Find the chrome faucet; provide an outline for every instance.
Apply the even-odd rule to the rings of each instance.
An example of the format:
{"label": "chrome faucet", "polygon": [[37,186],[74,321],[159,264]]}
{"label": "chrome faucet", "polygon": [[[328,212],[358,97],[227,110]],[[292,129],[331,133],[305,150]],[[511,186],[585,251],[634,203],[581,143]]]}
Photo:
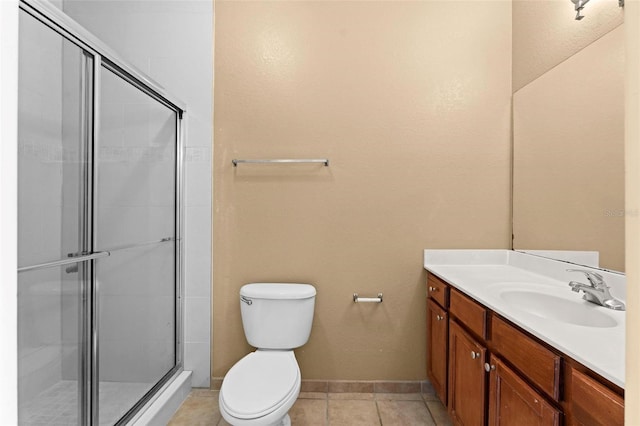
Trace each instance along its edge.
{"label": "chrome faucet", "polygon": [[568,272],[580,272],[584,274],[589,282],[589,285],[574,281],[570,281],[569,285],[575,293],[576,292],[583,291],[584,295],[583,298],[588,301],[615,310],[625,310],[625,304],[611,295],[602,275],[598,273],[586,270],[578,269],[567,269]]}

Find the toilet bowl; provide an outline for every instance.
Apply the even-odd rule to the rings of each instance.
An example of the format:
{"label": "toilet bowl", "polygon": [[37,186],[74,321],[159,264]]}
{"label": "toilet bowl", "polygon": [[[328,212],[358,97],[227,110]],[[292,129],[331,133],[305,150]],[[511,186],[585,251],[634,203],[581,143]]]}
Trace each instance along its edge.
{"label": "toilet bowl", "polygon": [[281,425],[286,426],[291,424],[287,413],[295,402],[300,392],[301,382],[300,371],[293,351],[278,351],[258,350],[247,355],[234,365],[227,374],[223,382],[219,397],[220,412],[227,422],[235,426],[247,425],[262,426]]}
{"label": "toilet bowl", "polygon": [[301,374],[293,349],[304,345],[308,340],[310,334],[315,302],[316,289],[308,284],[266,283],[252,283],[242,287],[240,291],[240,302],[242,319],[245,335],[249,343],[258,349],[239,360],[229,371],[223,381],[219,396],[219,407],[224,420],[235,426],[289,426],[291,423],[288,412],[295,402],[300,392],[301,382]]}

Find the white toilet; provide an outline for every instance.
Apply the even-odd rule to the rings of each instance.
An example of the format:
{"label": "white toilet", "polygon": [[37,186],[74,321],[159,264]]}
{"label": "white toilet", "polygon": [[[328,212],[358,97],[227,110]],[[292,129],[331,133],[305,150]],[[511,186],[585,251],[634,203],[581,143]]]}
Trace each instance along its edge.
{"label": "white toilet", "polygon": [[258,349],[238,361],[229,371],[223,381],[219,396],[219,407],[224,420],[235,426],[247,425],[256,426],[287,426],[291,424],[288,412],[295,402],[299,394],[301,385],[301,375],[293,350],[307,343],[310,334],[314,310],[316,289],[310,284],[252,283],[243,286],[240,291],[241,314],[245,335],[249,344]]}

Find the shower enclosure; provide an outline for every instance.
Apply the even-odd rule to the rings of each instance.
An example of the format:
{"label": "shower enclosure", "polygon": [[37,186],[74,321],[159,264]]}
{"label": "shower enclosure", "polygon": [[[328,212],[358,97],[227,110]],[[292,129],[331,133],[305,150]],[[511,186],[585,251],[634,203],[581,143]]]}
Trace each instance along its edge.
{"label": "shower enclosure", "polygon": [[126,63],[102,43],[52,6],[31,0],[20,2],[19,40],[18,245],[18,323],[19,424],[27,425],[102,425],[125,424],[182,368],[181,325],[181,145],[183,105]]}

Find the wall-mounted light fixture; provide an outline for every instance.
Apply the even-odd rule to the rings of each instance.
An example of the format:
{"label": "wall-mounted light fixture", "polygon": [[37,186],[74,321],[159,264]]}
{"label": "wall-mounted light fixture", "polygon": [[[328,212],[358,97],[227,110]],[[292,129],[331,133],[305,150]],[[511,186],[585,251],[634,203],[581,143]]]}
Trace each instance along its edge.
{"label": "wall-mounted light fixture", "polygon": [[570,0],[574,3],[575,7],[576,15],[575,20],[580,20],[584,18],[585,17],[581,15],[581,12],[584,7],[589,1],[590,0]]}
{"label": "wall-mounted light fixture", "polygon": [[[581,11],[583,10],[585,5],[590,1],[588,0],[571,0],[574,4],[574,8],[576,12],[575,20],[580,20],[584,18],[585,17],[581,15]],[[624,7],[624,0],[618,0],[618,6],[620,7]]]}

